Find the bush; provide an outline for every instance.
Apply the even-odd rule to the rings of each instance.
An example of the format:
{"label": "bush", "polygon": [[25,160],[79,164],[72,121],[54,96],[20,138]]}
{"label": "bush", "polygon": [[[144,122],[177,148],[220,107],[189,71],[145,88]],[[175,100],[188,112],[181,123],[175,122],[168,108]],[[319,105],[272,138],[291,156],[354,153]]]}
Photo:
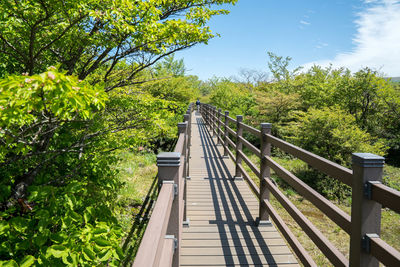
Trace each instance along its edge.
{"label": "bush", "polygon": [[[366,152],[384,155],[387,149],[382,140],[377,140],[373,138],[365,131],[360,129],[356,124],[355,118],[339,108],[331,108],[315,109],[311,108],[306,112],[297,112],[296,116],[297,120],[289,125],[286,130],[286,133],[291,133],[285,137],[290,141],[299,146],[318,155],[333,161],[341,165],[351,167],[351,155],[355,152]],[[341,199],[347,196],[349,188],[332,178],[330,178],[315,171],[308,170],[298,174],[306,182],[320,192],[331,198],[337,198]]]}

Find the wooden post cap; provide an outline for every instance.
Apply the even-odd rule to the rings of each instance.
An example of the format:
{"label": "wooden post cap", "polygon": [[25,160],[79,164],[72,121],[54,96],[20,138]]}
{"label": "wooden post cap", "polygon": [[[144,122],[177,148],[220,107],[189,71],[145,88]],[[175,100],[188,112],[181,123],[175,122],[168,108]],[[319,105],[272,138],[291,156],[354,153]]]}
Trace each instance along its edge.
{"label": "wooden post cap", "polygon": [[359,166],[366,168],[380,168],[384,166],[385,158],[371,153],[353,153],[352,156],[352,163]]}
{"label": "wooden post cap", "polygon": [[272,124],[270,123],[261,123],[260,126],[261,124],[261,128],[271,129],[272,128]]}
{"label": "wooden post cap", "polygon": [[162,167],[173,167],[180,166],[180,163],[181,153],[177,152],[162,152],[157,155],[157,166]]}

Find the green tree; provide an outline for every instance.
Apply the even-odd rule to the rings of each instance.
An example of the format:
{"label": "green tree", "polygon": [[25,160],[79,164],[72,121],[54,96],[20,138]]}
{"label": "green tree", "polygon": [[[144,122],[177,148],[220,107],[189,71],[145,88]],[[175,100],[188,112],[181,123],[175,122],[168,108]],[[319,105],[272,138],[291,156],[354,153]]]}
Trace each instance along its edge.
{"label": "green tree", "polygon": [[[357,126],[356,121],[354,117],[338,107],[318,109],[311,108],[306,112],[298,112],[296,121],[287,126],[286,135],[286,139],[301,147],[318,155],[331,160],[341,165],[351,167],[351,155],[355,152],[368,152],[380,155],[384,155],[387,149],[383,140],[374,138],[368,133]],[[297,174],[298,176],[318,191],[330,198],[335,199],[343,199],[349,196],[350,188],[336,180],[310,168]]]}
{"label": "green tree", "polygon": [[268,66],[273,76],[277,82],[286,81],[288,81],[296,76],[301,69],[301,67],[296,68],[292,71],[289,70],[289,65],[292,58],[287,56],[287,57],[278,56],[272,52],[267,52],[269,59]]}
{"label": "green tree", "polygon": [[[136,83],[135,79],[140,71],[150,66],[165,56],[200,43],[207,43],[209,39],[214,37],[206,23],[212,16],[220,14],[227,14],[226,10],[213,10],[211,5],[219,5],[236,2],[236,0],[162,0],[141,1],[111,0],[70,0],[66,1],[40,0],[30,0],[16,1],[6,0],[0,2],[0,51],[18,63],[17,73],[26,72],[30,74],[39,73],[45,70],[46,66],[61,64],[61,68],[67,70],[68,74],[75,74],[82,80],[101,69],[101,75],[91,83],[104,82],[106,91]],[[121,71],[116,70],[119,63],[124,60],[128,60],[131,67]]]}

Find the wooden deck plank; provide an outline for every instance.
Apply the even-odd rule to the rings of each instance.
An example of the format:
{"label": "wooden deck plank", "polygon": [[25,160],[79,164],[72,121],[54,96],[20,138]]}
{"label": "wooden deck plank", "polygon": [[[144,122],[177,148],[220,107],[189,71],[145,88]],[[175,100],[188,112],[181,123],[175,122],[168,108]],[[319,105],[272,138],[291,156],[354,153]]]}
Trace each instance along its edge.
{"label": "wooden deck plank", "polygon": [[252,255],[234,256],[227,254],[229,255],[217,256],[212,255],[192,256],[181,256],[181,266],[185,266],[186,263],[192,265],[197,262],[199,266],[203,266],[208,264],[219,265],[225,266],[231,264],[240,264],[241,266],[245,266],[249,264],[277,265],[278,264],[297,264],[296,258],[292,255]]}
{"label": "wooden deck plank", "polygon": [[[230,255],[236,256],[243,255],[255,255],[253,254],[261,255],[265,255],[263,254],[269,255],[273,254],[274,255],[290,255],[291,253],[290,249],[285,245],[281,245],[279,246],[267,246],[259,247],[261,246],[256,247],[252,246],[234,247],[230,248]],[[204,255],[215,256],[222,256],[227,253],[226,248],[222,247],[213,247],[191,248],[185,248],[183,256],[200,256]]]}
{"label": "wooden deck plank", "polygon": [[191,224],[188,228],[183,228],[181,244],[181,266],[281,266],[290,267],[299,266],[298,262],[274,226],[268,226],[258,227],[254,225],[259,209],[257,197],[253,194],[245,181],[232,179],[235,169],[235,164],[229,158],[223,158],[223,147],[216,144],[216,137],[212,138],[209,132],[205,128],[201,118],[198,114],[192,117],[192,139],[190,167],[190,180],[187,180],[187,214]]}
{"label": "wooden deck plank", "polygon": [[[228,239],[224,240],[182,240],[182,247],[185,248],[199,248],[206,247],[210,248],[217,247],[224,247],[226,246],[234,248],[234,247],[239,246],[243,247],[246,244],[244,239]],[[273,238],[265,238],[264,240],[268,247],[279,246],[281,246],[286,245],[285,241],[281,238],[280,237],[276,238],[277,237]],[[253,247],[260,247],[260,245],[258,244],[254,244]],[[257,242],[252,242],[255,243]]]}

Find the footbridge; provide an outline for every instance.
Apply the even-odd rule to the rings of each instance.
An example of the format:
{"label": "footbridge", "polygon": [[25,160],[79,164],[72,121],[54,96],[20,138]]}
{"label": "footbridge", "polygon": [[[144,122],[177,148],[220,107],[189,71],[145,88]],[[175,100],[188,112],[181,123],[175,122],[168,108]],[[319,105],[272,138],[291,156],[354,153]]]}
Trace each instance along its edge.
{"label": "footbridge", "polygon": [[[262,123],[259,130],[244,124],[242,116],[230,117],[227,111],[223,113],[215,107],[203,104],[195,111],[192,103],[188,109],[183,122],[178,124],[179,138],[173,152],[162,152],[157,157],[159,189],[158,198],[136,256],[133,266],[137,267],[152,266],[206,266],[316,266],[316,264],[299,242],[269,201],[271,193],[275,197],[334,266],[379,266],[380,262],[387,266],[400,266],[400,253],[380,238],[380,220],[382,205],[400,213],[400,192],[382,184],[382,171],[384,158],[368,153],[353,153],[353,169],[348,169],[277,138],[271,134],[271,123]],[[347,214],[280,165],[271,158],[271,149],[272,145],[302,160],[314,168],[347,185],[352,188],[352,214]],[[350,236],[350,244],[342,244],[350,247],[350,257],[346,257],[314,226],[278,188],[270,178],[271,169],[306,199],[311,202]],[[249,133],[259,139],[259,145],[254,145],[244,137]],[[248,153],[252,153],[260,157],[260,164],[256,165],[247,157]],[[247,171],[252,172],[258,180],[256,184]]]}

